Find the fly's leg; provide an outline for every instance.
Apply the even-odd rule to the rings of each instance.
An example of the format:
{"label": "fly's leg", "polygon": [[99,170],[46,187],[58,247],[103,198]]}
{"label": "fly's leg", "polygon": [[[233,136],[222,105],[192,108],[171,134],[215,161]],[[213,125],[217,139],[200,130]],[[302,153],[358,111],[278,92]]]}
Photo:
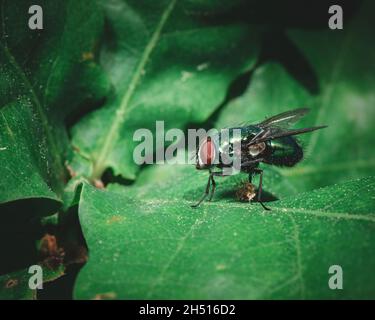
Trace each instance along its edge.
{"label": "fly's leg", "polygon": [[191,205],[192,208],[197,208],[205,199],[209,194],[210,188],[212,177],[212,173],[210,172],[208,180],[205,191],[203,195],[199,201],[199,202],[194,205]]}
{"label": "fly's leg", "polygon": [[213,176],[213,173],[211,173],[210,176],[212,184],[211,193],[209,198],[208,201],[211,201],[214,195],[216,187],[216,183]]}
{"label": "fly's leg", "polygon": [[[248,182],[252,185],[253,172],[251,172],[250,174],[249,172],[248,178]],[[251,204],[251,201],[248,202]]]}
{"label": "fly's leg", "polygon": [[263,171],[262,169],[257,168],[253,170],[255,171],[254,172],[259,174],[260,176],[259,180],[258,195],[257,199],[258,201],[262,206],[265,210],[271,210],[271,209],[265,206],[261,200],[262,189],[262,185]]}
{"label": "fly's leg", "polygon": [[209,201],[211,201],[214,195],[214,193],[216,189],[216,183],[214,179],[215,175],[217,177],[223,177],[227,176],[225,175],[221,172],[211,172],[211,176],[212,186],[211,194],[209,198]]}
{"label": "fly's leg", "polygon": [[252,180],[253,174],[251,173],[249,173],[248,180],[249,183],[252,184]]}

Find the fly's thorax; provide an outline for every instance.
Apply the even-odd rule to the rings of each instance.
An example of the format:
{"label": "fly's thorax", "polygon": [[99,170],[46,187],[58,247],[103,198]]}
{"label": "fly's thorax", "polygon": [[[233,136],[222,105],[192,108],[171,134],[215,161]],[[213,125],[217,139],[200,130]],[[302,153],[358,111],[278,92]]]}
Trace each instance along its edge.
{"label": "fly's thorax", "polygon": [[244,155],[245,159],[245,161],[252,160],[263,157],[267,154],[268,148],[268,142],[261,142],[254,144],[250,144],[251,141],[262,132],[262,129],[258,127],[254,126],[248,126],[243,129],[242,134],[242,151]]}
{"label": "fly's thorax", "polygon": [[259,155],[263,154],[266,148],[266,143],[264,142],[260,142],[260,143],[249,145],[251,146],[248,146],[247,150],[250,156],[254,158],[258,157]]}
{"label": "fly's thorax", "polygon": [[242,137],[242,135],[241,128],[231,128],[227,129],[223,129],[217,137],[217,142],[219,146],[219,149],[220,153],[227,153],[232,156],[234,151],[235,153],[235,147],[236,145],[241,143]]}

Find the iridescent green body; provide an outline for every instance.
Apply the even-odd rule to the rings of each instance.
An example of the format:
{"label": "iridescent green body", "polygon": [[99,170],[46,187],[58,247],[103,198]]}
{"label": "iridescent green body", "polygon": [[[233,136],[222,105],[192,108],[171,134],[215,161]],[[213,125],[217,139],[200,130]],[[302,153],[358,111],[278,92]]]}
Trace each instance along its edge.
{"label": "iridescent green body", "polygon": [[[259,162],[263,162],[271,165],[282,166],[286,166],[290,167],[293,166],[301,160],[303,156],[303,151],[301,147],[293,136],[288,136],[270,140],[265,142],[265,150],[256,156],[252,156],[249,151],[247,145],[256,135],[260,133],[262,129],[260,127],[253,125],[248,125],[250,126],[232,128],[228,129],[229,134],[229,138],[223,138],[220,133],[214,140],[218,146],[219,156],[226,154],[233,158],[237,156],[233,151],[236,142],[241,144],[241,171],[248,172],[259,166]],[[220,168],[226,167],[222,160],[216,166]],[[261,158],[261,161],[250,164],[248,163]],[[235,128],[241,134],[235,135]]]}

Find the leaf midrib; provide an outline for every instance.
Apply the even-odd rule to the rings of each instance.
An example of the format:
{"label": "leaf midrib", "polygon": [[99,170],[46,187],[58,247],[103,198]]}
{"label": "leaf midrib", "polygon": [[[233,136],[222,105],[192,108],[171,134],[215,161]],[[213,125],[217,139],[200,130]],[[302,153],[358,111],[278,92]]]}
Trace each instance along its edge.
{"label": "leaf midrib", "polygon": [[150,57],[160,38],[162,30],[174,8],[177,0],[171,0],[169,4],[166,7],[161,16],[160,20],[144,50],[126,91],[121,100],[120,105],[116,112],[107,134],[98,155],[93,167],[92,179],[99,179],[106,168],[106,159],[112,147],[119,129],[124,120],[125,115],[130,102],[142,76],[145,67]]}

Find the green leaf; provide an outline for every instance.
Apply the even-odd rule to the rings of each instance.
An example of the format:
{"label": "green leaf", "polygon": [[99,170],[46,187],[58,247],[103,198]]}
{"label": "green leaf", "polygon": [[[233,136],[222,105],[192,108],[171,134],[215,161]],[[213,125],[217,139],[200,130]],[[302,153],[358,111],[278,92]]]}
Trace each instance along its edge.
{"label": "green leaf", "polygon": [[[165,0],[156,2],[114,0],[103,2],[109,26],[101,56],[101,62],[111,78],[114,88],[114,93],[104,107],[88,115],[73,128],[73,144],[78,147],[83,158],[90,161],[90,170],[75,169],[95,179],[100,179],[104,171],[109,167],[116,174],[134,180],[139,167],[134,163],[132,151],[135,145],[133,138],[134,131],[140,128],[155,130],[155,120],[165,120],[165,128],[184,128],[187,124],[204,122],[225,98],[229,84],[240,74],[251,68],[254,64],[258,50],[257,31],[241,23],[233,23],[204,20],[204,16],[198,15],[200,2]],[[200,9],[215,13],[215,4],[205,5]],[[222,10],[225,2],[219,1],[216,7]]]}
{"label": "green leaf", "polygon": [[[374,250],[375,204],[375,179],[371,177],[319,189],[280,201],[267,203],[273,211],[264,211],[258,203],[241,203],[234,200],[232,194],[235,190],[228,179],[218,180],[218,192],[213,203],[206,202],[196,210],[189,207],[201,196],[207,176],[190,168],[179,166],[157,166],[143,171],[135,185],[127,188],[112,184],[109,191],[98,190],[86,184],[83,187],[79,211],[80,220],[89,248],[89,261],[79,274],[75,289],[75,297],[80,299],[105,298],[132,299],[137,298],[178,299],[319,298],[372,298],[375,293],[375,261],[372,254]],[[344,290],[330,290],[328,286],[329,275],[328,270],[331,265],[342,265],[344,276]]]}
{"label": "green leaf", "polygon": [[[374,19],[369,16],[375,9],[373,1],[366,1],[353,21],[345,22],[345,30],[333,31],[329,29],[316,31],[290,30],[288,33],[293,42],[290,46],[306,59],[302,68],[300,64],[298,70],[303,70],[303,74],[293,72],[298,61],[295,55],[290,61],[291,51],[283,50],[284,42],[276,55],[290,60],[285,69],[281,64],[271,63],[263,65],[254,72],[250,85],[245,94],[229,104],[221,114],[217,124],[218,128],[243,122],[245,118],[249,123],[256,122],[280,112],[300,107],[311,107],[311,112],[297,126],[304,127],[319,125],[329,125],[326,129],[299,136],[305,150],[305,159],[298,165],[291,169],[273,169],[271,173],[265,173],[265,186],[280,197],[305,190],[309,190],[339,182],[375,174],[375,150],[373,146],[373,125],[375,121],[374,97],[373,88],[375,84],[375,47],[371,30],[375,30]],[[314,90],[314,78],[317,82],[318,90]]]}
{"label": "green leaf", "polygon": [[0,119],[0,202],[7,202],[22,199],[42,197],[56,200],[60,200],[66,177],[63,160],[68,152],[68,140],[64,122],[66,116],[76,111],[77,106],[102,97],[108,88],[108,82],[94,61],[95,46],[103,26],[103,16],[92,1],[67,1],[61,2],[41,1],[37,3],[43,8],[44,30],[32,30],[27,27],[30,16],[28,11],[33,2],[25,0],[15,1],[1,1],[0,46]]}
{"label": "green leaf", "polygon": [[[84,184],[79,205],[80,219],[90,252],[90,259],[79,275],[75,290],[76,298],[155,298],[182,299],[311,298],[373,298],[375,293],[374,274],[375,260],[371,258],[374,247],[374,177],[374,165],[371,139],[374,114],[370,109],[373,102],[372,87],[374,83],[373,50],[368,50],[372,20],[367,16],[372,10],[367,3],[350,24],[345,24],[345,31],[289,31],[290,46],[302,59],[304,74],[296,74],[293,65],[297,60],[291,60],[283,66],[275,63],[267,63],[254,70],[247,93],[224,107],[217,122],[218,128],[246,122],[257,122],[268,116],[290,109],[305,106],[311,106],[312,112],[298,124],[303,127],[328,123],[329,128],[300,137],[307,153],[300,165],[288,170],[265,166],[265,190],[283,200],[266,204],[273,209],[267,213],[257,204],[243,204],[234,200],[241,175],[222,180],[217,178],[218,187],[214,203],[204,203],[197,211],[189,207],[199,199],[206,183],[207,174],[196,172],[191,168],[155,167],[144,170],[135,184],[129,188],[110,184],[107,191],[99,191]],[[340,264],[344,273],[344,290],[329,290],[329,267]],[[304,190],[310,190],[331,184],[326,188],[293,195]],[[357,177],[362,179],[336,184]],[[367,80],[367,85],[363,85],[363,77]]]}
{"label": "green leaf", "polygon": [[[33,273],[28,273],[28,269],[24,269],[5,275],[0,276],[0,300],[35,300],[37,297],[37,289],[30,289],[29,284],[29,280]],[[58,269],[54,270],[49,269],[45,267],[43,269],[43,283],[49,282],[54,280],[64,275],[64,267],[61,265]]]}

